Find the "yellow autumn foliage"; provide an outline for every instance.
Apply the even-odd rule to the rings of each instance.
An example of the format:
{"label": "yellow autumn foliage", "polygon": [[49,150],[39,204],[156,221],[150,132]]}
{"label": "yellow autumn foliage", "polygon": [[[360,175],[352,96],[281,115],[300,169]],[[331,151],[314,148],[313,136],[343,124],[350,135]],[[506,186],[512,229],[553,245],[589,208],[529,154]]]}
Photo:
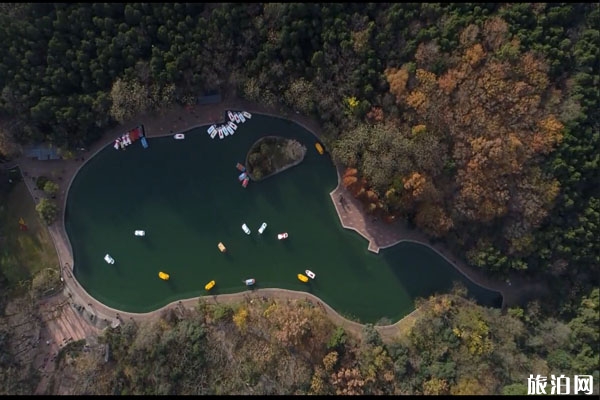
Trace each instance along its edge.
{"label": "yellow autumn foliage", "polygon": [[424,93],[420,91],[416,90],[410,93],[406,100],[407,104],[411,107],[418,111],[423,110],[426,108],[427,104],[427,99]]}
{"label": "yellow autumn foliage", "polygon": [[241,307],[235,314],[233,317],[233,321],[237,327],[240,331],[241,332],[245,332],[247,327],[247,322],[248,312],[246,308],[245,307]]}
{"label": "yellow autumn foliage", "polygon": [[414,135],[415,136],[425,132],[426,130],[426,125],[422,124],[420,124],[412,127],[411,131],[412,135]]}

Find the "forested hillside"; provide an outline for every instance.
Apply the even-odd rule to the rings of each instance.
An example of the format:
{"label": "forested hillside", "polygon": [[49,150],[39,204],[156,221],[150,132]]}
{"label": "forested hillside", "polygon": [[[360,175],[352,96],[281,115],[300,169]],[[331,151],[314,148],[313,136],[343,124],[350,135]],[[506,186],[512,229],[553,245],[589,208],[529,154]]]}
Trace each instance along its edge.
{"label": "forested hillside", "polygon": [[104,335],[99,346],[85,347],[83,342],[73,342],[62,350],[58,360],[59,372],[54,375],[48,394],[132,394],[136,395],[245,394],[318,394],[331,395],[454,394],[527,394],[527,379],[533,371],[545,376],[564,374],[571,377],[576,374],[587,375],[595,371],[595,393],[598,394],[597,355],[598,331],[589,327],[598,322],[598,289],[579,305],[573,318],[566,322],[543,318],[534,303],[527,311],[517,308],[504,315],[498,309],[486,309],[463,297],[464,291],[459,289],[453,294],[432,297],[419,303],[420,311],[411,330],[400,338],[385,343],[372,325],[365,325],[361,341],[330,322],[320,307],[305,301],[248,301],[233,305],[199,303],[195,310],[171,310],[154,322],[138,324],[128,322]]}
{"label": "forested hillside", "polygon": [[[90,144],[109,127],[140,112],[194,102],[198,95],[219,92],[305,114],[319,121],[325,133],[323,141],[346,173],[343,182],[372,214],[388,220],[403,219],[436,241],[443,241],[470,264],[500,277],[515,271],[548,283],[555,294],[531,320],[521,315],[519,331],[526,342],[558,324],[579,324],[582,302],[593,303],[596,324],[600,265],[600,128],[600,50],[600,9],[596,3],[382,3],[242,3],[220,4],[144,3],[43,3],[19,4],[3,3],[0,10],[0,161],[17,156],[19,145],[48,141],[65,150]],[[449,373],[436,363],[449,358],[433,349],[427,360],[442,369],[419,376],[417,383],[401,392],[422,391],[426,380],[428,391],[467,393],[472,381]],[[557,345],[540,356],[565,371],[585,371],[574,365],[590,358],[598,371],[597,336],[585,356]],[[478,382],[498,394],[506,385],[524,380],[498,377],[496,382]],[[485,362],[492,368],[498,362],[490,352]]]}

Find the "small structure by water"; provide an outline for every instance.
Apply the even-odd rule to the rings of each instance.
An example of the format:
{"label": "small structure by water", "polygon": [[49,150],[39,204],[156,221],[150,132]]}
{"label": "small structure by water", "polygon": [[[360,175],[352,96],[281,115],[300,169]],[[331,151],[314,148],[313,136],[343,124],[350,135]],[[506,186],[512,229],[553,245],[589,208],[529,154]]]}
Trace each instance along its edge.
{"label": "small structure by water", "polygon": [[200,105],[217,104],[221,102],[222,98],[220,93],[214,93],[212,94],[205,95],[197,97],[197,104]]}
{"label": "small structure by water", "polygon": [[43,160],[57,160],[61,159],[58,148],[50,144],[36,144],[38,145],[29,146],[25,147],[24,151],[25,157],[32,159]]}

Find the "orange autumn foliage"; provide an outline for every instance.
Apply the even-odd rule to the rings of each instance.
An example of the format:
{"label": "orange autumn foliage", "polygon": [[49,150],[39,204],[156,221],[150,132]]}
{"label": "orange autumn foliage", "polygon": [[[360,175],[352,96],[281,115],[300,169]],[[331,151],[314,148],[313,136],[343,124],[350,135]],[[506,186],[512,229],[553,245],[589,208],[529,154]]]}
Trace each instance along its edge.
{"label": "orange autumn foliage", "polygon": [[452,69],[448,71],[438,79],[438,85],[443,92],[447,95],[451,93],[458,85],[464,77],[464,72],[456,69]]}
{"label": "orange autumn foliage", "polygon": [[534,142],[536,139],[541,142],[541,146],[537,149],[541,154],[546,154],[552,150],[562,139],[563,135],[562,133],[564,126],[561,122],[556,119],[554,115],[551,115],[546,118],[538,122],[538,126],[541,128],[541,132],[535,134],[541,136],[540,138],[534,138]]}
{"label": "orange autumn foliage", "polygon": [[424,111],[427,105],[427,98],[425,94],[423,92],[419,91],[412,91],[406,100],[406,103],[411,107],[418,111]]}
{"label": "orange autumn foliage", "polygon": [[419,208],[415,217],[415,223],[422,228],[428,233],[435,237],[441,237],[447,233],[453,226],[453,222],[451,218],[447,216],[445,210],[439,205],[430,203],[426,203]]}
{"label": "orange autumn foliage", "polygon": [[348,168],[347,168],[344,170],[343,177],[352,176],[356,176],[358,172],[359,171],[355,168],[350,168],[352,167]]}
{"label": "orange autumn foliage", "polygon": [[417,199],[420,197],[424,190],[426,181],[426,178],[417,172],[413,172],[409,177],[403,180],[404,185],[404,189],[410,192],[413,197]]}
{"label": "orange autumn foliage", "polygon": [[337,373],[333,373],[330,378],[332,384],[335,390],[335,394],[340,395],[361,395],[365,392],[363,388],[366,382],[362,376],[359,369],[355,367],[353,368],[342,367]]}
{"label": "orange autumn foliage", "polygon": [[464,59],[471,67],[475,67],[485,58],[486,54],[481,44],[477,43],[465,51]]}
{"label": "orange autumn foliage", "polygon": [[342,181],[343,186],[346,188],[350,188],[358,182],[358,178],[355,176],[350,176],[345,176]]}
{"label": "orange autumn foliage", "polygon": [[[513,215],[520,213],[526,226],[535,226],[541,222],[539,215],[528,211],[530,203],[547,210],[550,203],[544,199],[541,190],[519,189],[535,197],[529,203],[520,201],[519,193],[515,192],[515,182],[522,182],[539,160],[538,156],[551,152],[562,139],[563,124],[555,117],[560,111],[560,98],[555,89],[549,87],[548,68],[542,59],[531,52],[520,54],[519,41],[509,35],[507,23],[498,17],[487,20],[481,32],[472,25],[461,34],[461,42],[464,46],[462,55],[452,58],[453,63],[439,79],[420,65],[416,75],[416,84],[402,102],[415,111],[411,117],[417,124],[427,122],[427,134],[449,137],[452,142],[452,159],[455,169],[454,184],[457,189],[452,196],[449,209],[436,210],[431,204],[440,204],[427,194],[432,182],[438,182],[436,175],[425,179],[421,172],[412,174],[402,181],[418,218],[417,224],[426,229],[434,226],[433,214],[455,215],[473,221],[486,222],[506,216],[509,209]],[[548,177],[541,176],[531,184],[541,188],[548,186]],[[434,46],[423,46],[420,57],[433,54]],[[508,52],[499,56],[487,56],[501,51]]]}
{"label": "orange autumn foliage", "polygon": [[396,98],[398,102],[399,102],[405,93],[407,84],[409,77],[409,73],[407,69],[403,68],[398,69],[394,68],[387,68],[384,73],[388,82],[390,86],[390,91]]}
{"label": "orange autumn foliage", "polygon": [[[344,178],[342,182],[345,186],[355,198],[359,199],[363,199],[366,197],[368,188],[367,181],[363,178],[358,179],[356,176],[349,176]],[[346,187],[345,185],[344,181],[348,182],[350,184]]]}
{"label": "orange autumn foliage", "polygon": [[366,193],[367,200],[372,203],[377,203],[379,198],[378,197],[376,193],[372,190],[367,190]]}

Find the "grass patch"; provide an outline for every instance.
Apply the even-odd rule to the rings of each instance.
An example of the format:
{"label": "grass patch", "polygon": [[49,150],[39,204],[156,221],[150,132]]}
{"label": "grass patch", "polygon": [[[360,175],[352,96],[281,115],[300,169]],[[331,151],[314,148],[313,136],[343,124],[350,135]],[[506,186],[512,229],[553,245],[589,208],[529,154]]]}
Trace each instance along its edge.
{"label": "grass patch", "polygon": [[[42,223],[35,208],[35,204],[24,182],[19,181],[0,191],[0,270],[6,279],[9,289],[15,289],[25,287],[29,288],[33,277],[42,270],[51,269],[59,271],[59,261],[53,243],[46,226]],[[27,227],[26,231],[20,230],[19,225],[20,217],[24,220]]]}

